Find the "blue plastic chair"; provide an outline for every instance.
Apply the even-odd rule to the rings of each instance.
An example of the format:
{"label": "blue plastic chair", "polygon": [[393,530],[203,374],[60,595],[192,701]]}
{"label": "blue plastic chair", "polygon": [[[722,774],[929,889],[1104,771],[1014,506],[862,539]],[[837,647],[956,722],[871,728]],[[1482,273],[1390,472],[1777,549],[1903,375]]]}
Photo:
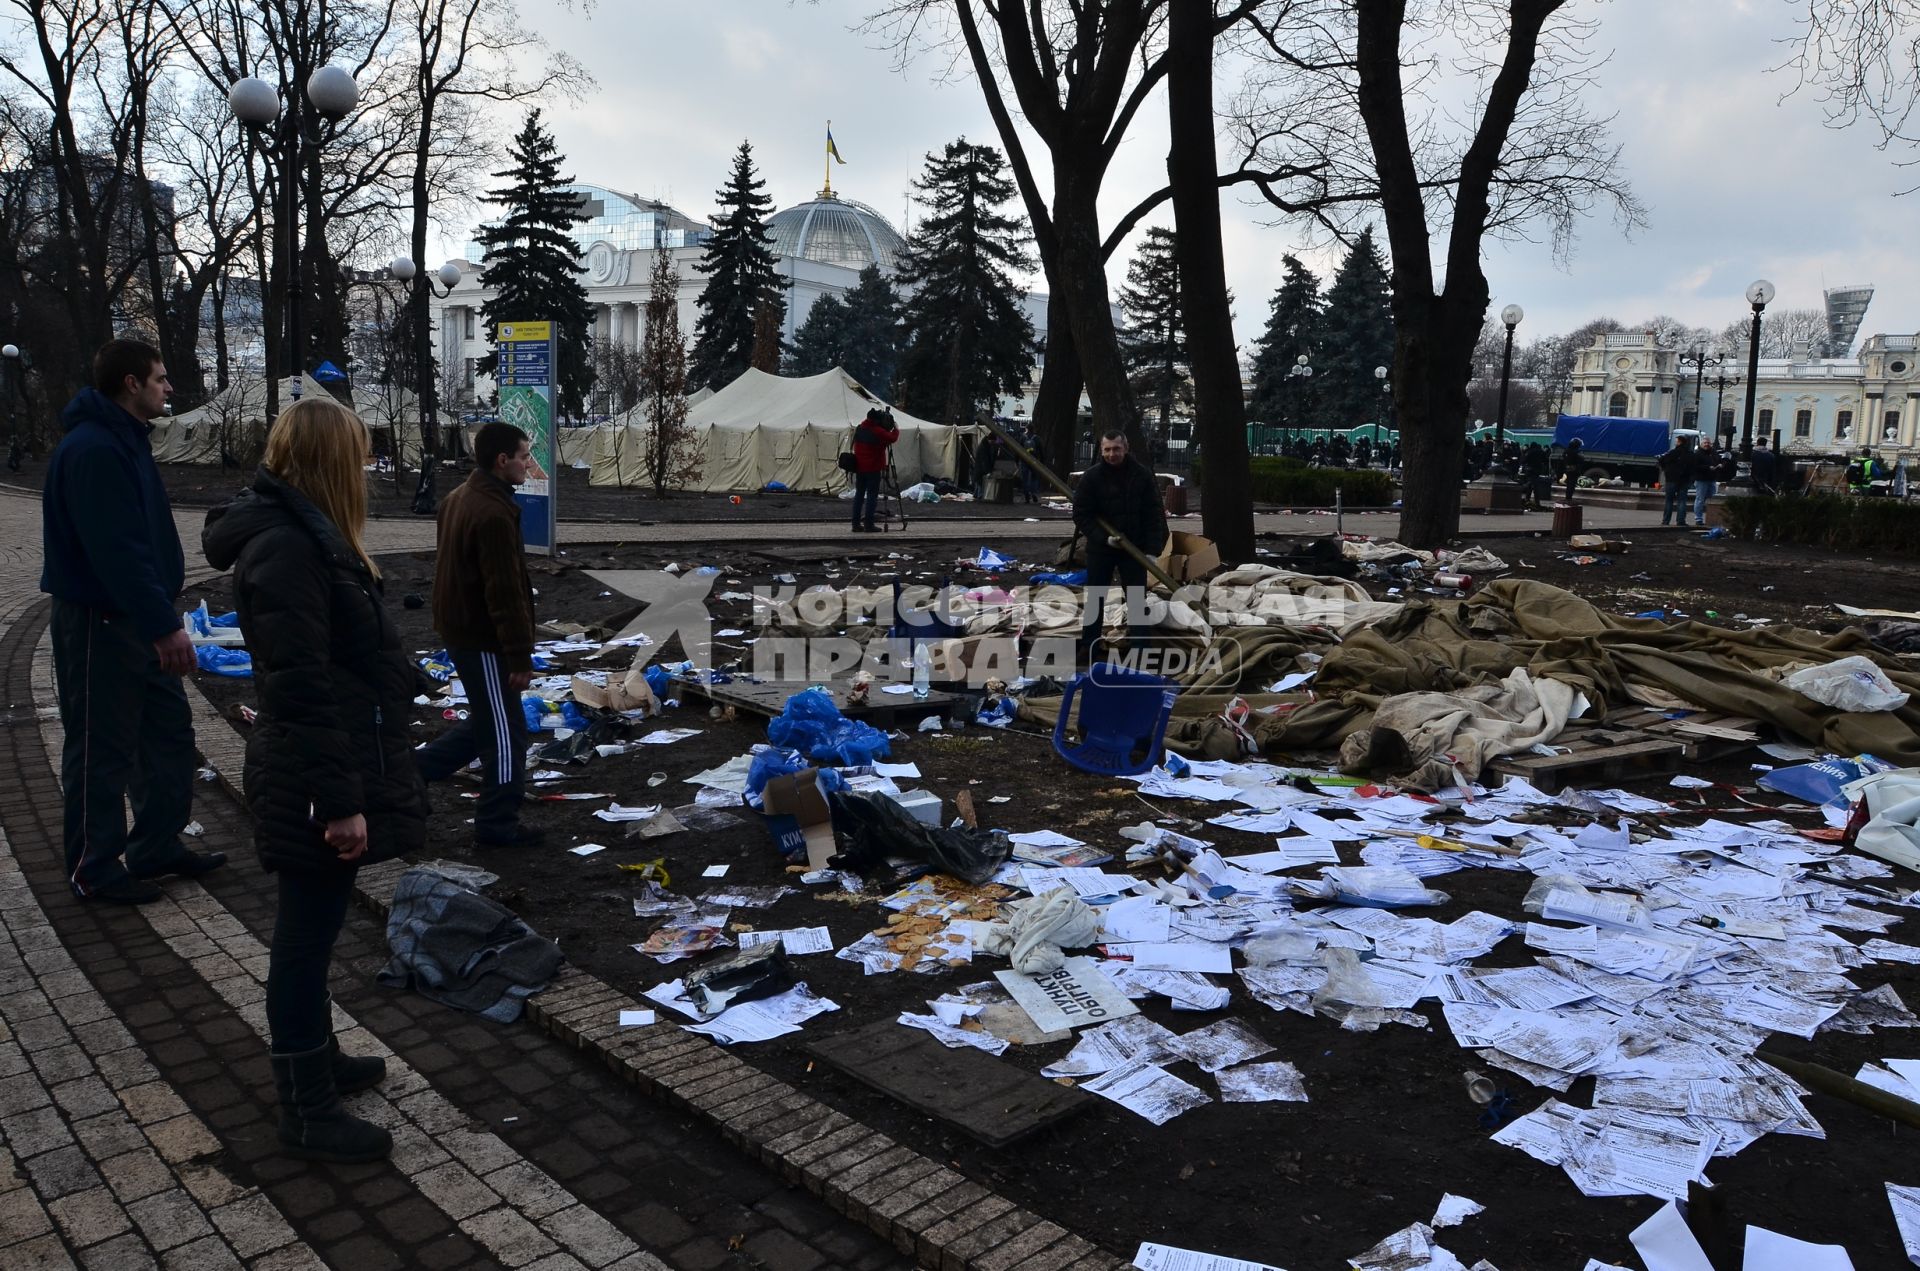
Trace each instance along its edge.
{"label": "blue plastic chair", "polygon": [[[1097,664],[1068,683],[1060,708],[1053,737],[1054,749],[1063,759],[1082,770],[1110,776],[1123,776],[1147,772],[1161,761],[1165,733],[1178,691],[1171,680],[1109,664]],[[1068,725],[1076,699],[1080,705],[1076,724],[1082,740],[1076,745],[1067,744]]]}

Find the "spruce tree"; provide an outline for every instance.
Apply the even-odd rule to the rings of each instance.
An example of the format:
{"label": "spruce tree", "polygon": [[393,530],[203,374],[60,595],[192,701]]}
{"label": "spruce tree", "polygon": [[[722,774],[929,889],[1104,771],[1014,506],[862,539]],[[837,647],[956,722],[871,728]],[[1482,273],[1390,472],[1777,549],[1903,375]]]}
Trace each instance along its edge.
{"label": "spruce tree", "polygon": [[1285,278],[1271,300],[1268,320],[1256,342],[1251,369],[1250,420],[1263,425],[1292,428],[1306,426],[1298,408],[1302,385],[1300,379],[1289,380],[1289,372],[1303,353],[1317,370],[1323,317],[1318,278],[1292,254],[1283,255]]}
{"label": "spruce tree", "polygon": [[1393,364],[1394,342],[1390,276],[1369,227],[1355,240],[1326,294],[1321,360],[1315,363],[1314,390],[1322,421],[1330,427],[1351,428],[1381,419],[1383,393],[1374,368]]}
{"label": "spruce tree", "polygon": [[753,310],[753,326],[750,364],[752,368],[771,374],[778,374],[785,345],[782,334],[784,327],[786,308],[785,295],[776,285],[770,285],[761,292]]}
{"label": "spruce tree", "polygon": [[[556,416],[575,417],[581,414],[594,381],[592,339],[593,311],[580,277],[582,252],[568,230],[586,218],[570,177],[561,175],[562,157],[535,107],[507,150],[512,167],[492,175],[504,182],[487,200],[506,207],[505,217],[480,229],[478,239],[485,253],[480,285],[493,293],[481,307],[489,344],[494,342],[500,322],[552,321],[557,354],[553,368]],[[490,353],[476,365],[482,373],[493,374],[498,354]]]}
{"label": "spruce tree", "polygon": [[1119,297],[1127,325],[1121,339],[1122,353],[1140,404],[1158,413],[1154,439],[1163,445],[1168,440],[1172,408],[1188,378],[1185,366],[1188,360],[1180,293],[1180,266],[1175,232],[1158,226],[1149,228],[1128,269],[1127,282]]}
{"label": "spruce tree", "polygon": [[856,285],[843,296],[826,295],[816,300],[796,334],[788,369],[793,375],[815,375],[839,366],[883,400],[890,397],[894,365],[898,355],[899,300],[891,285],[874,264],[864,267]]}
{"label": "spruce tree", "polygon": [[915,187],[928,209],[899,263],[897,279],[908,296],[902,308],[903,341],[896,374],[904,404],[914,413],[951,424],[968,424],[1002,395],[1021,393],[1034,362],[1034,334],[1013,275],[1032,267],[1026,252],[1027,233],[1021,220],[1000,210],[1016,193],[997,150],[968,144],[964,138],[948,144],[940,156],[931,155]]}
{"label": "spruce tree", "polygon": [[753,166],[751,143],[742,141],[727,185],[715,195],[720,209],[696,270],[708,277],[700,297],[688,377],[692,387],[724,388],[753,364],[757,317],[765,293],[777,287],[771,241],[763,227],[773,204]]}
{"label": "spruce tree", "polygon": [[849,306],[835,295],[827,294],[815,300],[805,320],[796,331],[791,352],[786,365],[790,374],[803,377],[821,374],[843,363],[849,312]]}

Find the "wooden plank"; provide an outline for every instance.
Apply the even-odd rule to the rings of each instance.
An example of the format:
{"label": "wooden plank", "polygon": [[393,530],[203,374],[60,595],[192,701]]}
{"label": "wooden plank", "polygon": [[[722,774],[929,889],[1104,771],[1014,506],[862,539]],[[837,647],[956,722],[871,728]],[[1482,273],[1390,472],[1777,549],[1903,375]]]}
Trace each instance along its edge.
{"label": "wooden plank", "polygon": [[[903,721],[913,723],[929,715],[946,713],[947,709],[962,700],[957,694],[932,689],[926,698],[881,694],[878,680],[873,684],[866,706],[850,705],[851,680],[832,680],[819,685],[831,694],[837,707],[847,718],[863,720],[884,729]],[[781,715],[790,696],[812,685],[807,681],[749,681],[739,679],[715,685],[676,675],[671,680],[674,692],[694,696],[715,704],[769,718]]]}
{"label": "wooden plank", "polygon": [[1687,757],[1688,744],[1676,738],[1658,737],[1632,730],[1596,728],[1562,735],[1561,742],[1571,749],[1549,756],[1522,754],[1505,757],[1489,766],[1493,772],[1524,777],[1546,793],[1554,793],[1574,783],[1616,782],[1676,772]]}
{"label": "wooden plank", "polygon": [[819,1039],[806,1045],[804,1050],[844,1073],[917,1111],[953,1125],[990,1147],[1001,1147],[1080,1112],[1094,1101],[1086,1092],[1037,1077],[1005,1061],[973,1049],[948,1049],[923,1032],[883,1019],[866,1026]]}

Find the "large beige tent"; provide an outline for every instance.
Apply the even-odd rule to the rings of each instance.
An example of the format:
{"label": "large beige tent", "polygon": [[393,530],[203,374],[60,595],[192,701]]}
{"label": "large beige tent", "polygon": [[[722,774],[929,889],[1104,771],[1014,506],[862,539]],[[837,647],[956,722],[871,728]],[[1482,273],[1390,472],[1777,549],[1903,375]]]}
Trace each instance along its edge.
{"label": "large beige tent", "polygon": [[[231,454],[257,453],[267,429],[267,379],[257,376],[237,380],[196,409],[157,421],[151,440],[157,461],[172,463],[219,464],[223,434]],[[420,453],[418,398],[412,390],[375,386],[352,389],[352,406],[387,453],[399,452],[405,467],[418,468]],[[330,396],[329,390],[307,375],[301,377],[301,395],[310,397]],[[281,410],[293,402],[293,377],[284,377],[278,383],[278,405]]]}
{"label": "large beige tent", "polygon": [[[837,368],[808,378],[786,378],[751,369],[711,397],[690,404],[687,421],[702,457],[702,474],[692,488],[707,491],[753,491],[776,481],[795,491],[839,493],[847,488],[850,477],[838,468],[838,454],[849,448],[853,426],[873,407],[886,405],[845,371]],[[894,468],[903,485],[923,479],[955,478],[963,440],[982,430],[931,423],[894,411],[901,436],[893,451]],[[593,485],[646,485],[644,461],[652,428],[639,408],[598,429],[590,479]]]}

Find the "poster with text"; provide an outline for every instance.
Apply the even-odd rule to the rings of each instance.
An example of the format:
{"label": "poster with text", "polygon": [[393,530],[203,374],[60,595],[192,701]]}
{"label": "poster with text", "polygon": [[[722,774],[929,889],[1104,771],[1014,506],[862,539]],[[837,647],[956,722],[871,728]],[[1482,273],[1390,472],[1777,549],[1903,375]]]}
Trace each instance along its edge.
{"label": "poster with text", "polygon": [[514,492],[522,511],[522,534],[525,550],[552,555],[556,545],[556,442],[553,414],[553,369],[556,362],[552,322],[502,322],[498,328],[499,419],[523,431],[529,437],[532,460],[527,481]]}

